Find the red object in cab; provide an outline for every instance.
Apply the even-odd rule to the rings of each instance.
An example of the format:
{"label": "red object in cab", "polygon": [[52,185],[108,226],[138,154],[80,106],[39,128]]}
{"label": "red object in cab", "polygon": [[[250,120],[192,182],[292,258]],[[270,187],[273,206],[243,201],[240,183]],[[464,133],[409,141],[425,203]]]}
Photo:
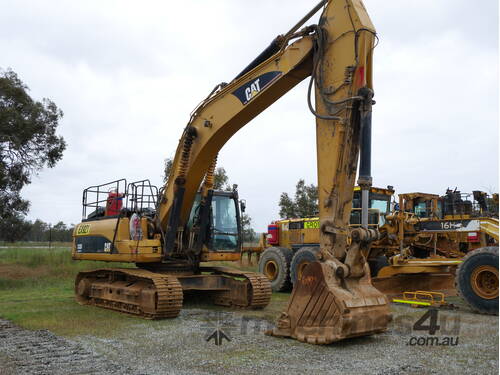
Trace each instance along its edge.
{"label": "red object in cab", "polygon": [[114,216],[119,215],[121,209],[123,205],[123,194],[118,193],[114,191],[108,192],[108,196],[106,204],[105,216]]}
{"label": "red object in cab", "polygon": [[274,224],[270,224],[269,226],[268,224],[268,232],[267,241],[269,245],[278,245],[279,243],[279,234],[278,225]]}

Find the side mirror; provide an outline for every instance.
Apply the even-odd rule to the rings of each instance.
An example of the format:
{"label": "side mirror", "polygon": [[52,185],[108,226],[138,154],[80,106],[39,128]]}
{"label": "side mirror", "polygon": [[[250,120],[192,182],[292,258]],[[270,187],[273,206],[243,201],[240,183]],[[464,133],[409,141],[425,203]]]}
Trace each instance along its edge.
{"label": "side mirror", "polygon": [[246,201],[244,200],[240,200],[240,209],[242,213],[244,213],[246,209]]}

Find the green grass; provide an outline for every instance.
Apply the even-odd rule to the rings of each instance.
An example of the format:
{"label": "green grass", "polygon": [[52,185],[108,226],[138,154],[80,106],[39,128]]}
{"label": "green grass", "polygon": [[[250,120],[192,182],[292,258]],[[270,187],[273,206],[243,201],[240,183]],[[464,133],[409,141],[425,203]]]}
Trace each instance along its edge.
{"label": "green grass", "polygon": [[[71,259],[70,247],[50,249],[18,248],[0,249],[0,316],[10,320],[28,329],[48,329],[58,334],[69,336],[87,334],[105,336],[128,323],[135,318],[92,307],[78,305],[75,301],[73,288],[75,276],[80,271],[111,266],[105,262],[75,261]],[[119,263],[113,266],[126,267],[131,265]]]}
{"label": "green grass", "polygon": [[60,247],[69,247],[71,246],[71,242],[63,242],[53,241],[49,243],[48,241],[41,241],[37,242],[33,241],[20,241],[13,243],[12,242],[0,241],[0,246],[5,247],[13,248],[28,247],[49,247],[53,248]]}
{"label": "green grass", "polygon": [[[131,264],[84,261],[72,261],[70,247],[64,247],[48,249],[42,248],[9,247],[0,249],[0,317],[8,319],[27,329],[47,329],[57,334],[69,337],[81,335],[91,335],[101,337],[109,337],[130,324],[141,322],[143,319],[90,306],[79,305],[74,298],[74,280],[78,272],[100,268],[117,267],[131,267]],[[290,294],[282,293],[275,293],[269,306],[265,310],[245,311],[244,315],[265,319],[274,320],[285,307]],[[226,311],[226,307],[214,306],[200,298],[185,299],[184,308],[199,308]],[[213,262],[206,265],[240,268],[238,262]],[[256,266],[242,265],[241,269],[247,271],[256,271]]]}
{"label": "green grass", "polygon": [[55,247],[51,249],[43,249],[32,247],[14,247],[8,248],[0,249],[0,264],[19,264],[31,267],[34,267],[44,265],[58,267],[72,264],[71,253],[69,247]]}
{"label": "green grass", "polygon": [[[7,289],[13,289],[26,287],[49,286],[61,282],[72,283],[77,273],[81,271],[102,268],[110,267],[110,263],[104,262],[82,261],[75,261],[71,259],[71,252],[69,247],[61,247],[59,248],[46,249],[34,248],[16,248],[0,249],[0,292]],[[113,264],[118,267],[132,267],[128,263]]]}

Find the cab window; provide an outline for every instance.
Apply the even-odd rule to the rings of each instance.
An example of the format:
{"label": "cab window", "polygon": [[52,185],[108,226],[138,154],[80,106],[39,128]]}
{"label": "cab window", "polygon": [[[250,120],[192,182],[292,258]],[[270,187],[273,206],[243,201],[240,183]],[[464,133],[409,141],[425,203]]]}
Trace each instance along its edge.
{"label": "cab window", "polygon": [[214,196],[212,199],[212,248],[214,251],[223,250],[236,250],[238,246],[238,229],[236,213],[236,203],[231,197],[225,196]]}

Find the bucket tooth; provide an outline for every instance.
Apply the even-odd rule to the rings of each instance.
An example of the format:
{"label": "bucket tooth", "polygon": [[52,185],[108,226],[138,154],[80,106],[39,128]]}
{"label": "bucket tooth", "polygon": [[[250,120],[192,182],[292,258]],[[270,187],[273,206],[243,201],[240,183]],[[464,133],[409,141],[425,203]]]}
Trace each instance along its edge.
{"label": "bucket tooth", "polygon": [[286,311],[282,313],[277,322],[277,327],[265,333],[273,336],[294,338],[300,341],[315,344],[327,344],[347,338],[381,333],[386,330],[391,317],[387,298],[371,285],[368,267],[365,264],[365,275],[360,278],[352,278],[340,279],[335,274],[333,265],[328,262],[313,262],[305,268],[301,278],[295,285]]}

